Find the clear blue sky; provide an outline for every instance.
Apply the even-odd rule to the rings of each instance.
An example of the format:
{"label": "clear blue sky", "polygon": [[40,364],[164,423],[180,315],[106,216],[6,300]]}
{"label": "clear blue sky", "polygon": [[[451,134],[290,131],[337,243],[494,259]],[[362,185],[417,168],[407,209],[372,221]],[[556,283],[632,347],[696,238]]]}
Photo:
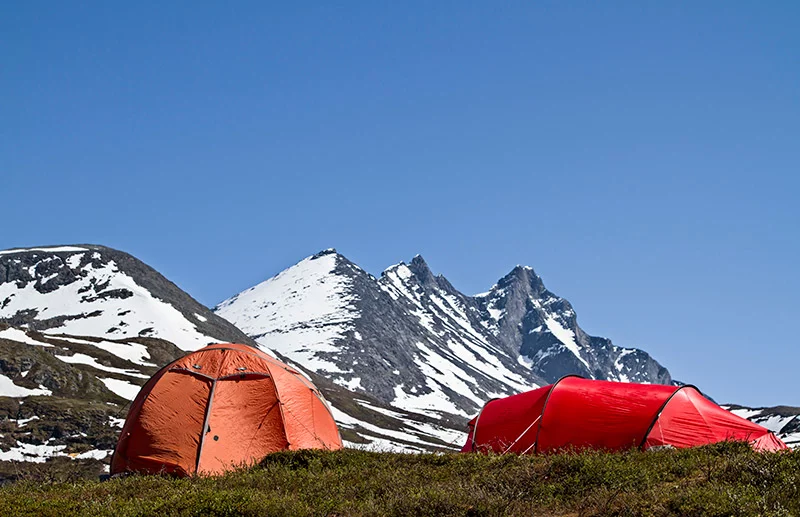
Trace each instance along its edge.
{"label": "clear blue sky", "polygon": [[4,216],[0,247],[89,242],[123,249],[148,262],[209,306],[321,249],[332,246],[374,274],[419,252],[465,293],[484,291],[517,263],[532,265],[552,290],[572,302],[586,331],[649,351],[679,379],[696,384],[719,400],[755,405],[800,404],[798,316],[800,304],[800,6],[798,2],[460,2],[346,2],[347,7],[331,7],[329,2],[183,2],[7,3],[0,14],[0,196]]}

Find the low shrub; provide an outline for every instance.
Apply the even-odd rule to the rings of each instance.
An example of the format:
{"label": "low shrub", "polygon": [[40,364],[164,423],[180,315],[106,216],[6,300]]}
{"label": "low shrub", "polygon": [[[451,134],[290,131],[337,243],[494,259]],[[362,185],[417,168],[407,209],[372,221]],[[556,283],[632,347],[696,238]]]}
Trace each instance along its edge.
{"label": "low shrub", "polygon": [[610,516],[715,515],[800,515],[800,455],[793,453],[762,454],[753,452],[746,445],[727,443],[693,449],[619,453],[577,452],[532,456],[459,454],[400,454],[352,450],[280,452],[267,457],[260,465],[215,478],[180,479],[158,476],[130,476],[102,482],[94,480],[23,480],[0,488],[0,515],[113,515],[117,516],[164,515],[409,516],[432,515],[491,516],[520,515],[606,515]]}

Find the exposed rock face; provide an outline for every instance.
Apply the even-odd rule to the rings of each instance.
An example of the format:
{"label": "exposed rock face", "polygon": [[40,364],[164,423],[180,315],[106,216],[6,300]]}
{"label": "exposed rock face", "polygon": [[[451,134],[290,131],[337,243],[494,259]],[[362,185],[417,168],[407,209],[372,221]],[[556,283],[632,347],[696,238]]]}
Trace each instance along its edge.
{"label": "exposed rock face", "polygon": [[529,267],[517,266],[487,293],[479,297],[483,311],[494,324],[490,328],[500,339],[510,353],[516,352],[530,362],[532,371],[551,383],[566,375],[575,374],[588,378],[629,382],[642,382],[670,384],[672,380],[667,369],[660,365],[645,352],[638,349],[615,347],[609,339],[589,335],[578,325],[576,313],[568,301],[555,295],[546,289],[540,277]]}
{"label": "exposed rock face", "polygon": [[550,383],[567,374],[578,374],[589,378],[638,382],[671,383],[669,372],[642,350],[616,347],[608,339],[589,336],[577,324],[576,315],[569,302],[549,292],[532,268],[517,266],[487,293],[473,297],[457,291],[444,276],[434,275],[421,257],[390,267],[377,280],[334,250],[327,250],[306,259],[278,275],[221,303],[215,311],[251,336],[263,348],[276,351],[300,365],[350,389],[369,394],[395,407],[432,414],[473,415],[486,400]]}
{"label": "exposed rock face", "polygon": [[[75,397],[88,398],[118,403],[119,399],[106,389],[102,382],[95,377],[60,360],[45,348],[0,338],[0,374],[11,380],[16,385],[38,394],[48,394],[63,397]],[[62,350],[66,358],[68,353]]]}

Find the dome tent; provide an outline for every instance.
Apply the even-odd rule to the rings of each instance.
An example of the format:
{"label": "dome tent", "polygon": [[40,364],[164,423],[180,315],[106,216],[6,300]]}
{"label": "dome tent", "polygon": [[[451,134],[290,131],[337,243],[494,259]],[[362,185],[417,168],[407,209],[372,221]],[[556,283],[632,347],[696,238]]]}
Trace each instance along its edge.
{"label": "dome tent", "polygon": [[748,441],[755,450],[773,451],[787,449],[786,445],[767,429],[729,412],[706,398],[693,386],[648,385],[583,379],[577,376],[567,376],[553,384],[527,392],[487,402],[478,415],[469,423],[470,433],[462,451],[531,453],[556,451],[569,448],[619,451],[634,448],[647,449],[660,446],[683,448],[730,440]]}
{"label": "dome tent", "polygon": [[220,474],[234,467],[255,463],[271,452],[309,448],[340,449],[342,444],[338,429],[329,409],[316,387],[298,372],[285,364],[252,347],[239,344],[219,344],[209,346],[189,354],[164,367],[145,384],[131,405],[111,462],[111,475],[124,472],[167,473],[181,476]]}

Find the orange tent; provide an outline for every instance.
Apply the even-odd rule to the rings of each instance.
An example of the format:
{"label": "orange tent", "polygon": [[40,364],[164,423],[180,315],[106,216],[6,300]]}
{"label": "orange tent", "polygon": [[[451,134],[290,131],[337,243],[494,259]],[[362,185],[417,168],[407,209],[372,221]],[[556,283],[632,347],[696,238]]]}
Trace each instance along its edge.
{"label": "orange tent", "polygon": [[297,371],[257,349],[242,344],[217,344],[198,350],[164,367],[145,384],[132,404],[112,459],[111,474],[126,472],[165,473],[180,475],[215,475],[238,466],[253,464],[271,452],[309,448],[340,449],[342,444],[338,429],[330,411],[317,388]]}

